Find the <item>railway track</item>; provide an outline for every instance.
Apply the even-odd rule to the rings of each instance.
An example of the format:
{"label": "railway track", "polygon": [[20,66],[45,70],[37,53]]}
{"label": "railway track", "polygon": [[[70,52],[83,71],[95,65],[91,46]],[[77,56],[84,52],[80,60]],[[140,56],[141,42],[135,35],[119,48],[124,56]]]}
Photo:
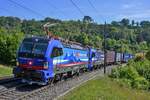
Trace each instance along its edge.
{"label": "railway track", "polygon": [[18,78],[14,78],[13,76],[7,76],[3,77],[0,77],[0,85],[3,84],[10,83],[8,82],[19,80]]}
{"label": "railway track", "polygon": [[1,78],[0,83],[0,94],[4,92],[5,91],[9,90],[14,87],[20,84],[20,79],[12,77],[13,76],[8,76],[10,77],[5,77]]}
{"label": "railway track", "polygon": [[20,84],[20,79],[19,78],[15,78],[11,76],[7,77],[1,78],[0,82],[0,100],[4,98],[1,97],[3,95],[4,97],[6,93],[11,91],[15,89],[15,88],[20,86],[24,84]]}
{"label": "railway track", "polygon": [[[21,84],[15,83],[18,84],[13,86],[15,87],[7,88],[7,89],[2,91],[1,93],[0,91],[0,100],[49,100],[58,99],[58,98],[77,86],[78,86],[83,83],[97,76],[102,75],[103,75],[103,69],[97,69],[99,70],[95,70],[91,72],[87,72],[83,73],[78,77],[69,78],[65,81],[60,81],[53,85],[42,86],[34,85]],[[115,66],[111,66],[107,68],[107,72],[111,72],[109,71]]]}
{"label": "railway track", "polygon": [[[22,96],[23,97],[21,97],[16,100],[55,100],[53,99],[57,100],[60,97],[64,95],[70,91],[71,90],[83,83],[94,78],[98,76],[102,76],[104,75],[103,73],[103,69],[99,69],[91,72],[88,72],[84,73],[78,77],[70,78],[66,81],[61,81],[55,84],[53,85],[55,86],[46,86],[42,88],[38,89],[37,90]],[[110,73],[111,69],[115,67],[116,66],[109,66],[107,69],[107,73]]]}

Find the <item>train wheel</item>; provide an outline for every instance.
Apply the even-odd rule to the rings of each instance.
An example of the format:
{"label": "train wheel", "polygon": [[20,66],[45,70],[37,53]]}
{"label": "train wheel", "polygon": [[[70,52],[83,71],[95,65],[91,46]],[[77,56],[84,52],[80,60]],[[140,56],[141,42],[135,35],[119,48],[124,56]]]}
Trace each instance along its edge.
{"label": "train wheel", "polygon": [[61,74],[59,74],[60,78],[59,81],[62,81],[63,77],[63,75]]}
{"label": "train wheel", "polygon": [[67,80],[68,76],[68,74],[66,73],[62,73],[62,78],[65,82]]}
{"label": "train wheel", "polygon": [[80,69],[78,69],[76,73],[77,76],[80,76]]}
{"label": "train wheel", "polygon": [[72,71],[69,72],[67,72],[67,77],[72,78],[73,76],[72,72],[73,73]]}
{"label": "train wheel", "polygon": [[85,71],[85,69],[83,67],[81,70],[80,68],[80,73],[84,73]]}
{"label": "train wheel", "polygon": [[48,81],[48,85],[53,85],[54,83],[55,78],[49,78]]}

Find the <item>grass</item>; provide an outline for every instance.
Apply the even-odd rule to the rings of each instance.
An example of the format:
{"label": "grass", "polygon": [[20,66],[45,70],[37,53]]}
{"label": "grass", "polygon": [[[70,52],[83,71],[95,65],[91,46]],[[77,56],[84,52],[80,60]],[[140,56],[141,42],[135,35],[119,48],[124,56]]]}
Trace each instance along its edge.
{"label": "grass", "polygon": [[150,100],[150,93],[146,91],[136,90],[128,88],[124,86],[119,85],[119,83],[109,78],[105,77],[101,77],[93,80],[91,80],[83,84],[77,88],[73,90],[64,96],[59,98],[61,100]]}
{"label": "grass", "polygon": [[12,68],[4,65],[0,65],[0,77],[8,76],[12,75]]}

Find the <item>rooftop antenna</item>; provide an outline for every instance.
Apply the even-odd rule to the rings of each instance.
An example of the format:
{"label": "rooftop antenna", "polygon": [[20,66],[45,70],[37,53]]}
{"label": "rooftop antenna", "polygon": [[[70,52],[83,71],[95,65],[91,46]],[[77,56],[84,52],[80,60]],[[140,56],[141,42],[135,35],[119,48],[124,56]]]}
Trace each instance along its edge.
{"label": "rooftop antenna", "polygon": [[49,27],[52,27],[58,25],[58,23],[53,23],[47,22],[47,23],[43,25],[45,31],[48,38],[52,37],[53,36],[52,32],[49,31]]}

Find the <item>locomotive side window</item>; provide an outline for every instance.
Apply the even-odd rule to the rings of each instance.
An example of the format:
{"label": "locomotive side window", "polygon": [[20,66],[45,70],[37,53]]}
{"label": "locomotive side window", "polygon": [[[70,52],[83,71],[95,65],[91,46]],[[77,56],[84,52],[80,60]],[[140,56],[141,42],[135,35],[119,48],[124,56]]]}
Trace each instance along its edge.
{"label": "locomotive side window", "polygon": [[57,57],[63,55],[63,51],[62,48],[54,47],[52,51],[51,58]]}
{"label": "locomotive side window", "polygon": [[95,53],[92,53],[92,57],[95,57]]}

